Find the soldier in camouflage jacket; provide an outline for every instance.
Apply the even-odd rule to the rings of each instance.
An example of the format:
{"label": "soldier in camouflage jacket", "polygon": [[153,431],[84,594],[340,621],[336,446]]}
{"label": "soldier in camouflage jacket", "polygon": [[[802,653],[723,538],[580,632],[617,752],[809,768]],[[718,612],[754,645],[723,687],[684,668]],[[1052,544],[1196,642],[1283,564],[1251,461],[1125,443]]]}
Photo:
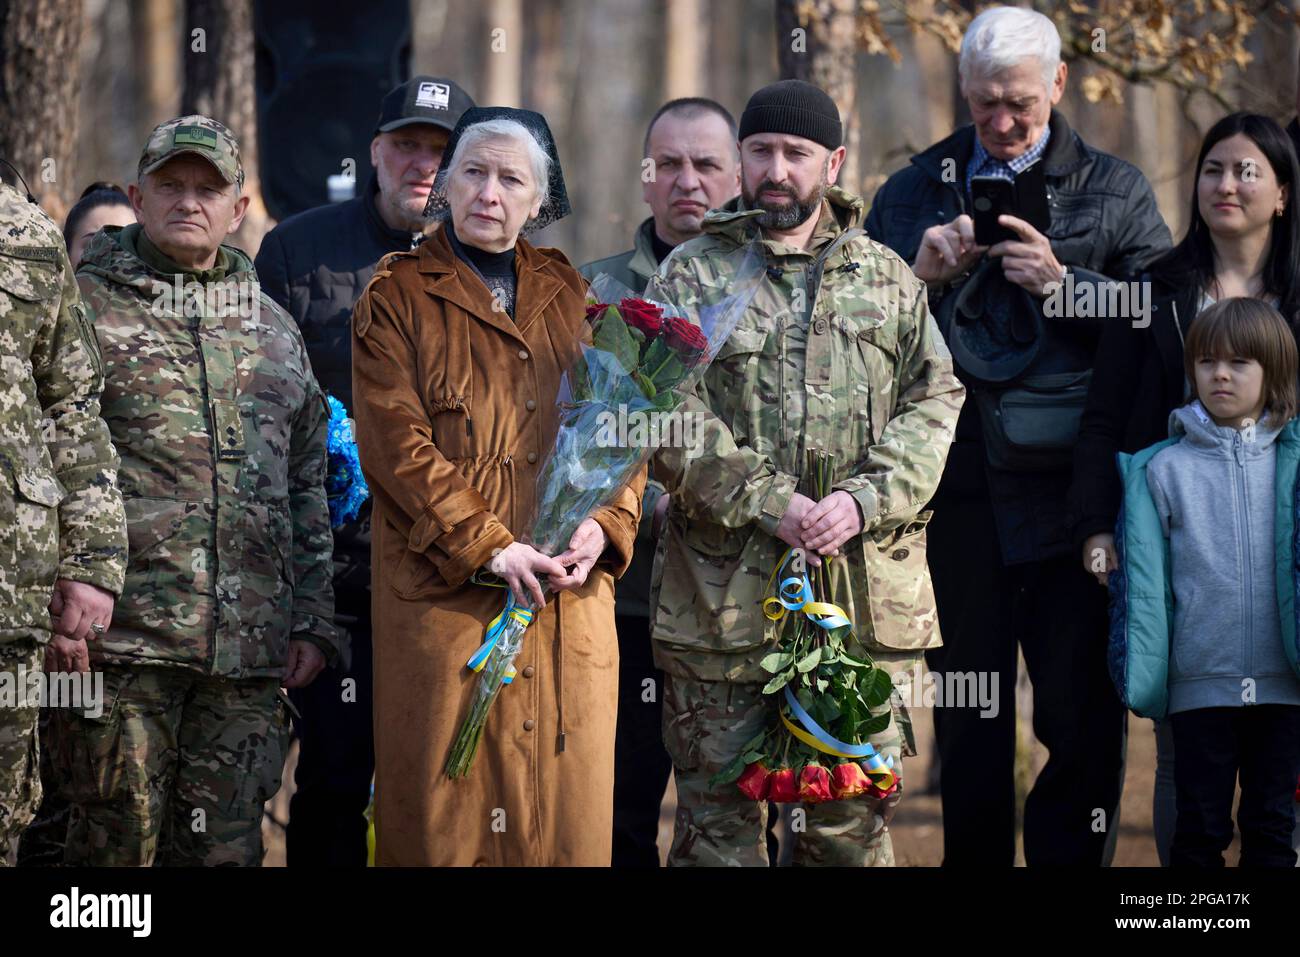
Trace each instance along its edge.
{"label": "soldier in camouflage jacket", "polygon": [[70,862],[102,864],[196,863],[259,864],[262,803],[277,791],[288,736],[280,683],[299,687],[338,655],[340,639],[332,623],[332,540],[324,485],[328,413],[295,323],[261,291],[247,255],[219,241],[236,228],[246,207],[237,147],[230,131],[203,116],[165,122],[153,132],[140,161],[140,184],[130,187],[140,224],[104,230],[87,247],[78,275],[107,368],[103,411],[123,460],[118,480],[125,500],[130,548],[125,590],[111,631],[93,648],[92,661],[105,673],[105,710],[98,718],[74,714],[58,724],[63,788],[74,809],[64,858]]}
{"label": "soldier in camouflage jacket", "polygon": [[121,594],[126,556],[126,537],[121,498],[115,484],[117,459],[98,405],[103,379],[99,357],[58,229],[38,207],[4,184],[0,186],[0,384],[0,670],[16,699],[0,701],[0,867],[6,863],[10,844],[30,820],[39,796],[36,721],[39,699],[27,700],[28,683],[21,675],[39,672],[43,647],[56,629],[60,642],[83,642],[110,623],[115,597]]}
{"label": "soldier in camouflage jacket", "polygon": [[[848,595],[838,595],[863,645],[881,666],[903,673],[940,640],[925,554],[925,505],[937,486],[964,394],[928,308],[924,287],[896,254],[856,232],[864,214],[861,200],[827,183],[827,169],[839,169],[839,119],[828,96],[808,84],[787,80],[754,94],[741,125],[743,197],[706,216],[703,236],[676,248],[648,293],[687,306],[706,303],[728,288],[727,263],[738,248],[758,237],[769,267],[767,279],[685,407],[700,423],[695,447],[661,449],[654,468],[673,497],[656,561],[653,635],[657,662],[666,672],[664,739],[674,759],[679,803],[671,863],[765,864],[760,809],[730,785],[714,790],[707,783],[772,716],[773,700],[758,693],[768,677],[757,664],[778,636],[760,609],[766,583],[791,539],[821,548],[823,524],[791,533],[808,502],[795,506],[806,450],[815,447],[835,455],[835,482],[843,528],[835,537],[848,578]],[[870,864],[893,863],[883,820],[865,801],[847,801],[809,807],[795,862]],[[798,170],[781,179],[774,170],[825,162],[820,190],[813,179],[805,218],[778,232],[768,226],[780,192],[799,199]],[[900,755],[906,714],[896,701],[896,724],[873,741],[887,754]],[[790,242],[790,234],[815,220],[804,246]],[[820,108],[823,124],[806,120]],[[825,255],[819,283],[814,263]]]}

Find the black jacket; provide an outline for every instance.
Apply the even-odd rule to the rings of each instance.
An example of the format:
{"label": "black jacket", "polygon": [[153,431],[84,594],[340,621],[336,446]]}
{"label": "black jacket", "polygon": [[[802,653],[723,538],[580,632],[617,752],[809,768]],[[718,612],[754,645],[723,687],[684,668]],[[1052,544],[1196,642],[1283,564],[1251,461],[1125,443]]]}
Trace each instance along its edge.
{"label": "black jacket", "polygon": [[[1061,114],[1053,110],[1050,121],[1051,136],[1044,159],[1050,211],[1049,237],[1056,257],[1083,281],[1135,275],[1170,246],[1170,237],[1145,176],[1133,165],[1086,145]],[[963,407],[945,472],[934,500],[936,509],[951,501],[991,500],[1005,563],[1033,561],[1066,554],[1070,548],[1065,507],[1070,470],[1032,473],[993,472],[986,464],[977,403],[970,396]],[[870,237],[891,247],[908,262],[914,262],[924,230],[969,212],[965,184],[966,169],[974,151],[975,127],[967,126],[912,158],[910,166],[892,175],[875,196],[865,227]],[[1057,338],[1082,355],[1094,354],[1100,326],[1074,323]],[[931,288],[931,309],[959,289],[959,285]],[[958,368],[958,375],[972,392],[980,387]]]}
{"label": "black jacket", "polygon": [[[363,192],[352,200],[308,210],[282,221],[264,237],[254,265],[263,290],[290,313],[302,331],[312,368],[323,389],[342,401],[349,414],[353,413],[351,357],[351,319],[353,307],[383,255],[412,248],[412,233],[387,227],[376,208],[377,182],[373,175]],[[370,503],[366,502],[357,522],[335,531],[335,585],[337,601],[341,609],[369,588],[370,545],[369,540]]]}
{"label": "black jacket", "polygon": [[349,201],[310,209],[282,221],[264,237],[254,264],[263,290],[288,311],[302,330],[315,375],[323,388],[336,397],[352,412],[351,333],[351,311],[382,255],[413,248],[412,233],[392,229],[381,218],[375,204],[378,183],[373,176],[360,195]]}
{"label": "black jacket", "polygon": [[1169,414],[1185,401],[1186,379],[1183,360],[1183,340],[1199,308],[1201,293],[1194,277],[1163,268],[1143,275],[1140,280],[1151,283],[1150,326],[1136,329],[1131,322],[1110,321],[1102,333],[1074,456],[1074,475],[1068,498],[1071,542],[1079,555],[1084,540],[1094,534],[1114,531],[1122,495],[1116,457],[1119,452],[1134,453],[1168,437]]}

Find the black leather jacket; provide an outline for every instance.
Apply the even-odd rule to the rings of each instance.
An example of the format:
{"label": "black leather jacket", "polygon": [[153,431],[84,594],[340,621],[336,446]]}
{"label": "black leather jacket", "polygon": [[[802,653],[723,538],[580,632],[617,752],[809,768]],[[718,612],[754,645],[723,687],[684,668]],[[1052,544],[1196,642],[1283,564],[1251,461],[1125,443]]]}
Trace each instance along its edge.
{"label": "black leather jacket", "polygon": [[[1086,145],[1061,114],[1053,110],[1050,120],[1051,136],[1044,159],[1051,218],[1047,234],[1057,258],[1083,281],[1133,277],[1170,246],[1170,236],[1146,179],[1135,166]],[[1072,549],[1066,514],[1066,493],[1070,480],[1069,470],[1028,474],[991,471],[986,465],[976,401],[967,400],[960,416],[956,436],[934,504],[941,509],[945,500],[992,500],[1004,561],[1011,564],[1064,555]],[[865,225],[870,237],[891,247],[908,262],[914,262],[923,231],[969,212],[964,177],[974,149],[975,127],[967,126],[912,158],[910,166],[893,174],[876,194]],[[1094,354],[1101,327],[1081,328],[1077,324],[1066,333],[1075,347],[1087,355]],[[961,287],[955,285],[931,288],[931,308]],[[978,388],[957,369],[969,389]]]}
{"label": "black leather jacket", "polygon": [[[351,356],[351,320],[353,307],[383,255],[412,248],[412,233],[392,229],[381,218],[375,204],[377,182],[373,175],[363,192],[352,200],[308,210],[282,221],[264,237],[254,264],[263,290],[288,311],[302,331],[312,367],[322,388],[343,402],[350,415],[353,411]],[[342,605],[348,591],[369,588],[369,503],[365,504],[358,522],[335,531],[335,584]]]}

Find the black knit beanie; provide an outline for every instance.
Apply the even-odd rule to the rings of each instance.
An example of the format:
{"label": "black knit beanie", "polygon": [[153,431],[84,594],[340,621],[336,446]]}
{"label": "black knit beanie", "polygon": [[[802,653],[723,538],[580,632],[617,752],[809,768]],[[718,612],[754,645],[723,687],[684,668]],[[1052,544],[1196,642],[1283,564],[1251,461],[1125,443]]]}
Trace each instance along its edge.
{"label": "black knit beanie", "polygon": [[834,151],[842,142],[842,127],[838,109],[829,95],[816,86],[801,80],[791,79],[777,82],[764,87],[752,95],[742,115],[739,126],[738,139],[743,141],[749,135],[761,133],[778,133],[808,138]]}

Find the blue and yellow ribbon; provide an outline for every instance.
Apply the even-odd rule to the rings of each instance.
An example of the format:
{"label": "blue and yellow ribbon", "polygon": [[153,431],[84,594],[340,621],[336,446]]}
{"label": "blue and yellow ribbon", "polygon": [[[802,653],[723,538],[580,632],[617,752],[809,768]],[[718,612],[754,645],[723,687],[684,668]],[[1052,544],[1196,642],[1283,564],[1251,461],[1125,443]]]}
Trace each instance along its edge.
{"label": "blue and yellow ribbon", "polygon": [[[788,611],[804,613],[811,622],[826,630],[831,630],[852,624],[840,607],[832,603],[815,601],[810,582],[805,571],[782,578],[778,593],[763,600],[763,612],[770,621],[779,621]],[[794,556],[794,548],[788,548],[769,580],[765,591],[771,591],[773,585]]]}
{"label": "blue and yellow ribbon", "polygon": [[[500,639],[510,621],[519,621],[526,627],[532,622],[535,613],[530,609],[516,605],[513,594],[509,592],[505,608],[488,625],[483,642],[467,663],[467,667],[477,673],[483,669],[492,651]],[[511,666],[503,680],[503,684],[512,683],[517,671]]]}
{"label": "blue and yellow ribbon", "polygon": [[803,727],[796,726],[782,708],[779,716],[786,727],[798,740],[820,752],[837,757],[860,761],[865,772],[871,777],[874,784],[883,790],[888,790],[894,784],[893,757],[882,757],[872,744],[866,743],[854,745],[836,739],[821,727],[799,703],[788,685],[784,689],[786,702]]}

